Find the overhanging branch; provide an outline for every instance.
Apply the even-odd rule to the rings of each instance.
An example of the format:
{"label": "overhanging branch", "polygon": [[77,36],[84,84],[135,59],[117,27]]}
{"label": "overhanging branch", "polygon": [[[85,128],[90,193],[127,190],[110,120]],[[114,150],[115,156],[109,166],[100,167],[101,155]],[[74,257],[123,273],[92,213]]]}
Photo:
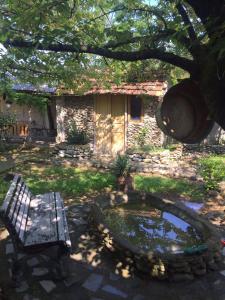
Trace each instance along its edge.
{"label": "overhanging branch", "polygon": [[124,51],[113,51],[106,48],[101,47],[85,46],[76,47],[72,45],[64,44],[49,44],[49,45],[38,43],[30,42],[22,40],[7,40],[4,44],[5,47],[27,48],[31,49],[32,48],[37,50],[44,51],[76,53],[93,54],[117,60],[126,61],[134,61],[150,59],[158,59],[162,61],[166,62],[179,67],[191,73],[196,72],[196,64],[191,60],[181,57],[169,52],[165,52],[159,49],[148,49],[130,52]]}

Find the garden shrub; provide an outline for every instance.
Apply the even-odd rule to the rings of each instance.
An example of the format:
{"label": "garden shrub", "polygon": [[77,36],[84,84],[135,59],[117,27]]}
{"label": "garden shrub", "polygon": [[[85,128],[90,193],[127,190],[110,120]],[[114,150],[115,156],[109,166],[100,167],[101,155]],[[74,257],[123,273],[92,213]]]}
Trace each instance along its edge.
{"label": "garden shrub", "polygon": [[200,175],[203,177],[205,184],[207,190],[214,189],[218,189],[218,183],[224,180],[225,180],[225,156],[213,155],[215,156],[210,156],[199,160],[199,165]]}
{"label": "garden shrub", "polygon": [[78,129],[75,123],[70,123],[68,129],[67,136],[67,140],[69,144],[83,145],[88,144],[89,140],[88,136],[85,131],[81,130]]}

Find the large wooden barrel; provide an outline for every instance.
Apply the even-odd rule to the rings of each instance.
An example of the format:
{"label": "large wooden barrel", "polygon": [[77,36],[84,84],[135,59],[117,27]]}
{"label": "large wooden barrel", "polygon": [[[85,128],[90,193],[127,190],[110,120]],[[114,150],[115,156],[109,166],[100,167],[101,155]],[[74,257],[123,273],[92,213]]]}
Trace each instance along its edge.
{"label": "large wooden barrel", "polygon": [[210,120],[209,116],[209,112],[199,88],[198,88],[197,84],[190,79],[185,79],[176,85],[170,88],[165,95],[162,102],[159,106],[156,115],[157,124],[165,134],[170,136],[175,139],[183,143],[187,143],[191,144],[198,143],[204,139],[209,133],[214,125],[214,121]]}

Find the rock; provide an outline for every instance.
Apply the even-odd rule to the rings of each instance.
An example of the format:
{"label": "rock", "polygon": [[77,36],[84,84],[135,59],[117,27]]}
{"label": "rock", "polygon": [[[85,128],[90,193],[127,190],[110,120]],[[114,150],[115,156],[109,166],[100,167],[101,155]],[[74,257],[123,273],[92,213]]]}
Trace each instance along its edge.
{"label": "rock", "polygon": [[93,273],[95,274],[91,274],[86,280],[82,286],[83,287],[93,292],[96,292],[99,288],[101,285],[103,280],[103,276],[99,274]]}
{"label": "rock", "polygon": [[145,300],[146,299],[143,295],[139,294],[137,295],[136,295],[131,299],[134,300]]}
{"label": "rock", "polygon": [[16,287],[16,292],[21,293],[22,293],[28,290],[29,287],[27,282],[26,281],[22,281],[20,284],[20,285],[17,289]]}
{"label": "rock", "polygon": [[39,260],[35,257],[32,258],[28,260],[27,261],[27,265],[30,267],[34,267],[38,265],[39,264]]}
{"label": "rock", "polygon": [[32,274],[34,276],[41,276],[45,275],[49,272],[47,268],[34,268]]}
{"label": "rock", "polygon": [[182,273],[184,274],[180,273],[176,273],[178,274],[172,274],[174,275],[170,278],[172,282],[173,281],[176,282],[185,281],[189,281],[194,279],[194,276],[192,274],[188,274]]}
{"label": "rock", "polygon": [[54,282],[50,280],[43,280],[41,281],[40,282],[40,283],[44,290],[48,293],[50,293],[55,287],[56,289],[56,286]]}
{"label": "rock", "polygon": [[6,255],[13,254],[14,252],[14,248],[12,243],[8,243],[7,245],[6,243]]}
{"label": "rock", "polygon": [[127,294],[122,291],[111,285],[106,285],[102,287],[102,290],[113,295],[118,296],[122,298],[127,298],[128,296]]}

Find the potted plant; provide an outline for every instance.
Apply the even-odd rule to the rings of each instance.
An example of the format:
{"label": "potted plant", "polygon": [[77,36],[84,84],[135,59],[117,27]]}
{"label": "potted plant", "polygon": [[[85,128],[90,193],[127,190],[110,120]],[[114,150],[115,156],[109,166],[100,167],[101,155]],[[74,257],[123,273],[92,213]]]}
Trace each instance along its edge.
{"label": "potted plant", "polygon": [[131,175],[130,174],[131,167],[129,157],[126,155],[124,155],[118,154],[113,165],[113,169],[112,167],[113,172],[116,177],[116,179],[117,189],[120,190],[125,191],[134,189],[133,188],[133,180]]}

